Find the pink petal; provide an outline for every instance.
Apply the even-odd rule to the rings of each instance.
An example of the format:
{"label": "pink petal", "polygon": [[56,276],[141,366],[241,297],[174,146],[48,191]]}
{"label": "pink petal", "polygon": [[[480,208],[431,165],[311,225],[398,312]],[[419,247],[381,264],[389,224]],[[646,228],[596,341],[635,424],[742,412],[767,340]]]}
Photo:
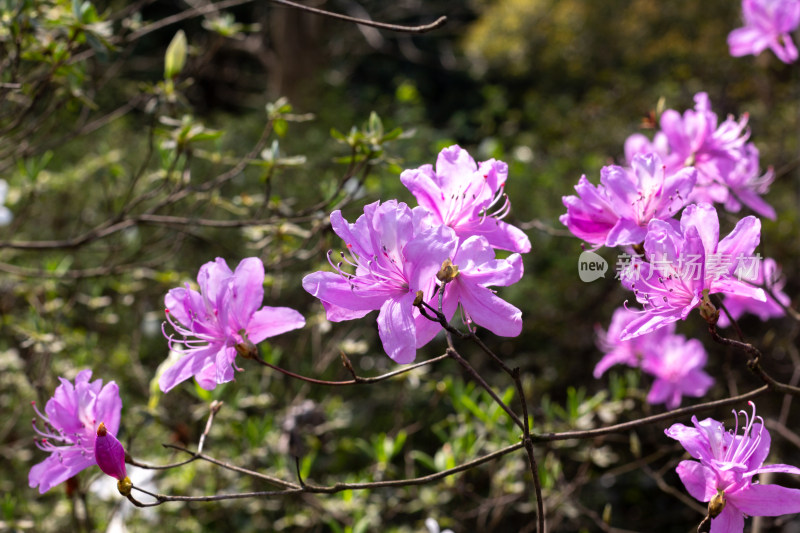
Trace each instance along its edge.
{"label": "pink petal", "polygon": [[114,434],[118,433],[120,422],[120,416],[122,404],[119,394],[119,389],[117,384],[113,380],[105,385],[98,395],[95,405],[95,416],[97,422],[104,422],[108,431]]}
{"label": "pink petal", "polygon": [[473,174],[477,171],[478,167],[474,160],[467,151],[457,145],[453,145],[442,150],[437,157],[436,168],[436,174],[438,178],[442,189],[446,193],[454,193],[464,181],[471,179]]}
{"label": "pink petal", "polygon": [[265,275],[264,266],[260,258],[253,257],[242,259],[234,272],[230,290],[230,299],[228,303],[231,307],[229,318],[233,323],[233,330],[238,331],[247,327],[250,318],[262,304],[264,291],[263,286]]}
{"label": "pink petal", "polygon": [[770,38],[758,29],[754,27],[747,26],[735,29],[729,33],[727,40],[729,47],[730,55],[734,57],[739,57],[750,54],[757,55],[769,46],[770,42]]}
{"label": "pink petal", "polygon": [[458,243],[458,238],[455,232],[449,226],[439,226],[425,230],[412,240],[407,243],[403,251],[405,266],[405,272],[409,283],[409,287],[411,291],[422,290],[428,298],[434,282],[436,274],[441,268],[442,263],[447,259],[454,257]]}
{"label": "pink petal", "polygon": [[461,238],[465,238],[474,235],[479,235],[485,237],[492,247],[499,249],[522,253],[528,253],[531,249],[531,244],[529,238],[521,229],[500,220],[490,217],[484,217],[483,219],[477,218],[466,223],[460,224],[454,228]]}
{"label": "pink petal", "polygon": [[681,319],[680,314],[670,315],[660,315],[643,312],[639,317],[630,322],[626,328],[621,333],[620,340],[624,341],[629,340],[644,334],[652,332],[668,325]]}
{"label": "pink petal", "polygon": [[690,227],[696,228],[703,245],[706,256],[716,252],[719,239],[719,223],[717,211],[711,204],[705,203],[688,205],[681,216],[681,228],[685,237]]}
{"label": "pink petal", "polygon": [[[215,384],[209,390],[213,390],[217,384],[225,383],[233,380],[234,373],[233,368],[233,363],[236,357],[237,353],[233,346],[227,346],[217,352],[215,360],[215,368],[216,372],[215,379]],[[205,388],[204,384],[199,381],[198,382]]]}
{"label": "pink petal", "polygon": [[[756,470],[755,469],[756,473],[765,473],[769,472],[784,473],[800,475],[800,468],[795,467],[790,465],[782,464],[773,464],[767,466],[761,467]],[[752,460],[748,462],[751,464],[756,464]]]}
{"label": "pink petal", "polygon": [[760,241],[761,229],[761,224],[760,220],[753,216],[749,216],[740,220],[730,234],[720,241],[716,252],[725,256],[731,260],[731,268],[730,272],[733,273],[737,264],[738,258],[748,258],[752,256]]}
{"label": "pink petal", "polygon": [[715,496],[717,492],[715,484],[716,480],[716,475],[712,469],[703,465],[697,461],[685,460],[679,463],[676,470],[688,493],[694,498],[702,502],[708,502]]}
{"label": "pink petal", "polygon": [[[432,340],[442,329],[441,323],[429,319],[416,311],[414,313],[416,341],[415,348],[420,348]],[[444,297],[442,310],[448,321],[454,316],[458,303],[457,298],[450,293],[446,292]],[[438,307],[438,295],[431,303],[434,307]]]}
{"label": "pink petal", "polygon": [[613,247],[638,244],[643,242],[648,232],[646,228],[638,225],[633,219],[625,218],[621,218],[609,232],[605,242],[605,246]]}
{"label": "pink petal", "polygon": [[742,533],[744,529],[744,514],[729,501],[726,505],[721,514],[712,520],[711,524],[710,533]]}
{"label": "pink petal", "polygon": [[440,223],[445,223],[443,210],[446,209],[447,202],[445,194],[440,187],[436,180],[436,176],[431,165],[427,164],[413,170],[405,170],[401,173],[400,178],[401,182],[412,194],[416,198],[419,205],[427,208],[434,214]]}
{"label": "pink petal", "polygon": [[384,349],[391,359],[400,364],[407,364],[413,362],[416,356],[416,340],[415,323],[413,315],[413,302],[416,294],[409,293],[400,298],[387,300],[381,308],[378,317],[378,323],[379,333]]}
{"label": "pink petal", "polygon": [[459,284],[459,301],[466,312],[475,323],[491,331],[499,336],[510,337],[518,336],[521,332],[522,326],[521,311],[495,295],[493,291],[485,287],[459,282],[458,277],[455,282]]}
{"label": "pink petal", "polygon": [[254,313],[247,327],[247,334],[248,338],[252,343],[257,344],[267,338],[271,337],[296,329],[302,328],[305,324],[305,319],[300,313],[293,309],[285,307],[269,307],[265,306]]}
{"label": "pink petal", "polygon": [[[305,276],[302,281],[303,288],[313,296],[325,302],[329,302],[335,306],[354,311],[362,311],[366,312],[379,309],[387,299],[391,297],[395,291],[386,285],[372,287],[358,286],[352,284],[340,274],[336,273],[319,271]],[[329,319],[334,320],[329,315]]]}
{"label": "pink petal", "polygon": [[167,392],[173,388],[178,384],[201,372],[203,369],[215,356],[220,349],[225,349],[220,344],[214,344],[196,350],[186,354],[175,364],[166,370],[159,379],[159,386],[162,392]]}
{"label": "pink petal", "polygon": [[227,291],[227,283],[233,274],[224,259],[217,257],[214,262],[209,262],[201,266],[198,275],[198,283],[201,289],[202,296],[211,304],[213,308],[221,308],[223,303],[223,298]]}
{"label": "pink petal", "polygon": [[40,494],[43,494],[53,487],[63,482],[72,477],[81,471],[95,464],[93,456],[85,456],[81,454],[81,450],[74,448],[61,452],[61,459],[55,454],[51,455],[43,461],[33,466],[29,472],[29,485],[32,489],[38,485]]}
{"label": "pink petal", "polygon": [[792,514],[800,512],[800,489],[793,489],[771,484],[764,485],[758,484],[751,484],[746,488],[737,492],[727,495],[729,501],[733,503],[742,512],[751,516],[778,516],[786,514]]}
{"label": "pink petal", "polygon": [[739,200],[753,211],[762,216],[774,221],[776,218],[776,213],[774,208],[769,204],[757,193],[749,189],[742,188],[736,190],[735,194],[738,199]]}
{"label": "pink petal", "polygon": [[722,293],[756,300],[760,302],[766,302],[766,295],[763,289],[754,287],[744,282],[729,277],[713,281],[710,285],[711,293]]}

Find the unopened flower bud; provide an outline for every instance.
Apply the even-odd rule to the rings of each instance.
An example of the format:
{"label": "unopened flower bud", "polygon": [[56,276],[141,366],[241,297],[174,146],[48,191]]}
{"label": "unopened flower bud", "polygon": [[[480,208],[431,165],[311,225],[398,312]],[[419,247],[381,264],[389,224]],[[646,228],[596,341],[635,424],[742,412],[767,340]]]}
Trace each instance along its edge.
{"label": "unopened flower bud", "polygon": [[717,494],[713,497],[709,503],[708,508],[708,516],[713,519],[720,515],[724,509],[726,504],[726,500],[724,491],[719,490]]}
{"label": "unopened flower bud", "polygon": [[699,309],[701,315],[704,320],[711,325],[716,325],[720,312],[712,303],[709,296],[709,289],[703,289],[703,297],[701,301]]}
{"label": "unopened flower bud", "polygon": [[424,295],[422,290],[417,290],[415,298],[413,304],[416,307],[420,306],[423,303],[424,299]]}
{"label": "unopened flower bud", "polygon": [[117,484],[118,490],[120,494],[127,497],[131,494],[132,484],[131,479],[127,476],[119,480]]}
{"label": "unopened flower bud", "polygon": [[245,358],[254,359],[257,357],[258,353],[256,346],[251,342],[246,339],[241,342],[235,345],[236,352],[241,356]]}
{"label": "unopened flower bud", "polygon": [[458,266],[453,264],[450,259],[446,259],[442,264],[440,271],[438,272],[436,276],[438,280],[445,284],[450,282],[456,278],[459,272]]}
{"label": "unopened flower bud", "polygon": [[97,430],[97,435],[94,446],[95,460],[102,471],[108,475],[117,479],[121,480],[127,477],[125,462],[125,450],[121,443],[117,440],[115,436],[110,434],[102,421]]}

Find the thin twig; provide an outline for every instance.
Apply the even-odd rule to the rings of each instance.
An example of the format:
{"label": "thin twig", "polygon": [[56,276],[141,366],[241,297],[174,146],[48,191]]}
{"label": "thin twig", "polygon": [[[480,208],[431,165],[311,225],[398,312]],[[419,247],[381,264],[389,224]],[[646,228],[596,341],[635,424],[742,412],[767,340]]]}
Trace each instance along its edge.
{"label": "thin twig", "polygon": [[[265,361],[259,355],[253,358],[255,361],[264,366],[277,371],[295,379],[318,385],[331,386],[347,386],[359,384],[367,384],[376,383],[408,372],[417,368],[443,360],[451,356],[447,353],[412,365],[406,366],[397,370],[373,377],[365,377],[355,376],[353,380],[339,381],[332,381],[322,380],[301,375],[282,368]],[[352,373],[352,366],[350,370]]]}
{"label": "thin twig", "polygon": [[420,34],[442,27],[447,21],[447,16],[442,16],[433,22],[428,24],[415,26],[408,26],[377,22],[371,20],[358,18],[344,15],[312,7],[300,4],[287,0],[269,0],[274,3],[291,7],[312,13],[361,25],[398,32]]}

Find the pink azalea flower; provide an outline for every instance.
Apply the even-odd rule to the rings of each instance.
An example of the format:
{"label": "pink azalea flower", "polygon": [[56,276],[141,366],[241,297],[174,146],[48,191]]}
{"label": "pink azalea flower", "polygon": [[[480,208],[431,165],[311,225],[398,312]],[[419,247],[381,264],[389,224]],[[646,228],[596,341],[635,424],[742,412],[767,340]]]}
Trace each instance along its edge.
{"label": "pink azalea flower", "polygon": [[753,477],[759,473],[776,472],[800,474],[800,468],[783,464],[762,466],[769,453],[771,439],[761,417],[755,415],[755,405],[750,401],[753,411],[750,417],[743,410],[744,424],[740,435],[738,414],[734,411],[736,418],[736,430],[727,432],[722,423],[710,418],[698,422],[697,417],[692,417],[693,428],[676,423],[665,431],[666,435],[678,441],[695,460],[684,460],[677,466],[677,473],[690,495],[699,501],[711,503],[716,516],[712,512],[710,533],[741,533],[744,528],[744,516],[776,516],[800,512],[800,490],[787,488],[777,485],[753,483]]}
{"label": "pink azalea flower", "polygon": [[732,31],[728,37],[731,56],[738,57],[750,54],[757,55],[767,48],[771,49],[779,59],[785,63],[793,63],[798,57],[798,51],[790,36],[800,23],[800,3],[796,0],[743,0],[742,7],[745,26]]}
{"label": "pink azalea flower", "polygon": [[[723,303],[734,320],[738,320],[744,313],[750,313],[756,315],[762,320],[767,320],[774,317],[780,317],[785,315],[785,310],[783,306],[791,305],[791,298],[782,291],[786,281],[782,276],[779,268],[773,259],[767,258],[760,262],[757,277],[751,283],[760,286],[765,284],[776,297],[777,301],[766,291],[766,301],[761,301],[734,295],[727,295]],[[721,312],[717,326],[724,327],[731,326],[726,314]]]}
{"label": "pink azalea flower", "polygon": [[667,338],[673,334],[675,329],[675,323],[668,324],[664,327],[628,340],[621,340],[621,335],[628,324],[639,317],[639,313],[621,306],[614,313],[607,332],[598,327],[596,329],[596,342],[599,349],[605,353],[602,359],[596,365],[593,374],[595,378],[600,378],[611,366],[622,364],[632,367],[639,367],[642,360],[648,357],[651,353],[659,351]]}
{"label": "pink azalea flower", "polygon": [[647,397],[647,401],[652,404],[665,403],[668,409],[677,408],[681,403],[682,396],[702,397],[714,383],[714,379],[702,370],[707,360],[707,354],[701,342],[696,339],[687,340],[683,335],[668,335],[658,349],[649,351],[642,361],[642,370],[652,375],[656,378]]}
{"label": "pink azalea flower", "polygon": [[582,240],[598,247],[605,245],[609,234],[621,218],[614,210],[609,193],[603,185],[594,186],[583,174],[575,188],[578,196],[571,195],[562,197],[562,201],[568,212],[559,217],[560,222],[566,226],[572,234]]}
{"label": "pink azalea flower", "polygon": [[510,211],[510,204],[503,191],[508,173],[508,164],[493,159],[477,164],[467,151],[454,144],[438,154],[435,171],[429,163],[413,170],[405,170],[400,177],[402,182],[416,198],[420,206],[427,208],[437,222],[452,227],[461,240],[473,235],[485,236],[492,247],[523,253],[529,252],[531,247],[528,237],[519,229],[500,220]]}
{"label": "pink azalea flower", "polygon": [[[744,156],[743,149],[749,136],[746,128],[748,119],[747,114],[737,122],[730,116],[719,126],[717,116],[712,110],[707,94],[702,92],[695,95],[695,108],[682,114],[670,109],[663,112],[660,121],[661,130],[666,137],[670,148],[670,154],[666,163],[669,168],[677,168],[681,166],[693,166],[698,170],[697,185],[700,189],[715,185],[725,185],[725,180]],[[715,198],[715,202],[724,202],[725,198]]]}
{"label": "pink azalea flower", "polygon": [[682,168],[669,175],[658,154],[652,154],[634,156],[631,171],[615,165],[604,167],[601,172],[601,181],[605,186],[614,209],[620,218],[607,236],[606,245],[610,247],[621,245],[631,245],[643,242],[650,220],[659,219],[664,220],[672,218],[685,204],[696,182],[697,172],[692,168]]}
{"label": "pink azalea flower", "polygon": [[[450,261],[458,269],[455,278],[446,285],[442,305],[442,309],[448,320],[454,315],[457,307],[461,305],[464,322],[469,325],[473,323],[483,327],[500,336],[512,337],[520,335],[522,327],[521,311],[512,305],[499,298],[488,286],[508,286],[519,281],[523,274],[522,257],[518,254],[513,254],[505,259],[495,259],[494,251],[483,236],[472,236],[462,242]],[[430,321],[433,326],[427,325],[426,329],[432,330],[431,338],[441,328],[434,322]]]}
{"label": "pink azalea flower", "polygon": [[682,168],[673,173],[668,173],[658,154],[651,153],[646,155],[634,154],[631,170],[616,165],[603,167],[601,171],[601,186],[595,188],[583,178],[576,189],[582,198],[572,196],[562,198],[568,212],[559,218],[575,235],[594,244],[603,244],[610,247],[642,243],[647,232],[647,224],[654,219],[669,219],[685,204],[696,180],[696,171],[691,168]]}
{"label": "pink azalea flower", "polygon": [[104,386],[102,380],[89,381],[93,373],[87,369],[78,373],[73,383],[60,377],[61,384],[56,389],[54,395],[46,404],[44,414],[34,406],[36,413],[43,423],[43,427],[39,427],[35,418],[32,425],[41,438],[35,443],[39,449],[50,453],[49,457],[31,468],[29,475],[29,486],[39,488],[39,492],[44,493],[54,486],[70,478],[85,469],[97,463],[95,452],[95,441],[98,428],[101,422],[109,435],[116,434],[119,428],[122,405],[117,384],[113,380]]}
{"label": "pink azalea flower", "polygon": [[628,324],[620,337],[625,340],[657,329],[675,321],[685,319],[691,311],[701,303],[704,291],[747,297],[765,301],[765,292],[738,279],[737,269],[749,264],[760,239],[760,221],[751,215],[740,220],[732,232],[720,242],[718,214],[711,204],[692,204],[683,211],[678,231],[669,223],[659,220],[651,220],[644,243],[647,261],[636,259],[622,272],[621,279],[623,286],[633,291],[638,302],[644,305],[640,317]]}
{"label": "pink azalea flower", "polygon": [[[363,214],[353,224],[347,223],[339,210],[331,213],[331,224],[335,233],[344,240],[348,253],[341,252],[341,261],[335,263],[331,251],[328,258],[336,272],[315,272],[303,278],[303,289],[322,301],[328,319],[334,322],[364,317],[371,310],[380,310],[378,317],[379,335],[386,353],[396,362],[406,364],[415,360],[416,350],[431,339],[429,322],[413,304],[419,290],[427,299],[432,295],[437,274],[444,260],[453,256],[458,242],[457,234],[449,227],[432,223],[430,213],[423,207],[411,209],[405,204],[392,200],[381,204],[377,202],[366,206]],[[352,273],[342,268],[346,264],[353,269]]]}
{"label": "pink azalea flower", "polygon": [[263,296],[264,266],[260,259],[253,257],[241,261],[233,273],[223,259],[219,258],[202,266],[198,274],[200,293],[190,288],[188,282],[185,288],[176,288],[169,291],[165,298],[167,320],[182,340],[166,334],[171,349],[179,348],[185,355],[162,375],[158,383],[162,391],[167,392],[181,382],[194,376],[201,387],[208,390],[233,379],[237,350],[247,353],[255,345],[267,338],[304,326],[305,320],[297,311],[284,307],[261,307]]}

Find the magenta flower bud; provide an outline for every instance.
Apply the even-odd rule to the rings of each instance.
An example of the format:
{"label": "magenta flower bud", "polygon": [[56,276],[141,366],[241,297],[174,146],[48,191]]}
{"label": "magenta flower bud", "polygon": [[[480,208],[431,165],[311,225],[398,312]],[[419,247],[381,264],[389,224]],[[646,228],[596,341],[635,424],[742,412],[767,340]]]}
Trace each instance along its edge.
{"label": "magenta flower bud", "polygon": [[95,458],[99,467],[104,473],[121,481],[127,478],[125,462],[125,451],[123,446],[114,435],[108,432],[102,421],[97,428],[97,436],[95,440],[94,449]]}

